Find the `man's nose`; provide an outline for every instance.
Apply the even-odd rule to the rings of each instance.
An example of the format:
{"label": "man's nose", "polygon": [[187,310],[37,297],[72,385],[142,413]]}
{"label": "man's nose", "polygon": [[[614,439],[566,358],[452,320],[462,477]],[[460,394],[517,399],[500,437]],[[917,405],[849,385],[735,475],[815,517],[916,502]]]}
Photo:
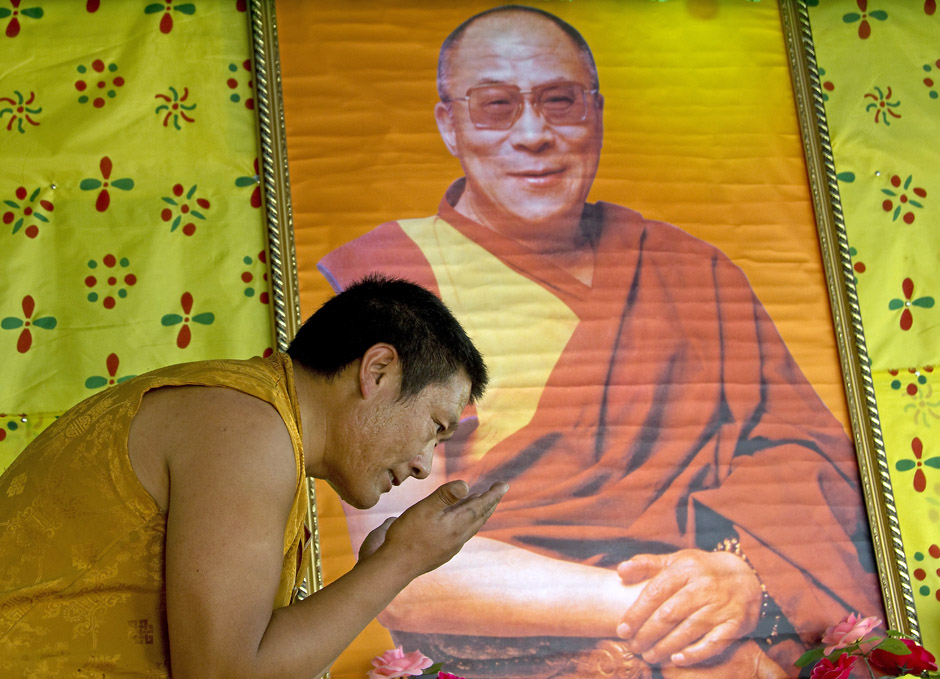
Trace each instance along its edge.
{"label": "man's nose", "polygon": [[511,129],[511,139],[513,146],[522,147],[534,152],[541,151],[552,143],[552,131],[551,126],[545,119],[541,113],[537,111],[530,98],[526,97],[523,104],[523,109]]}
{"label": "man's nose", "polygon": [[432,468],[434,446],[433,442],[411,460],[411,475],[418,479],[423,479],[428,477]]}

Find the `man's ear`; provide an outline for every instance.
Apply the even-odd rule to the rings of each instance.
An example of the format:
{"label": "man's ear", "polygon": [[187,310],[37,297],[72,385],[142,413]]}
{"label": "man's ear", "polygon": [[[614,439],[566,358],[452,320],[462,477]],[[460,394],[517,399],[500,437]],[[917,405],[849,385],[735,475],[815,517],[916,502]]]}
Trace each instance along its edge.
{"label": "man's ear", "polygon": [[600,136],[601,142],[601,148],[603,145],[603,110],[605,101],[603,95],[599,93],[595,95],[597,98],[597,132]]}
{"label": "man's ear", "polygon": [[442,102],[438,102],[434,110],[435,118],[441,137],[450,153],[454,156],[459,158],[457,150],[456,137],[455,130],[449,105]]}
{"label": "man's ear", "polygon": [[[363,398],[367,399],[381,390],[390,388],[395,389],[400,388],[401,366],[397,351],[392,345],[385,343],[378,343],[369,348],[364,354],[360,362],[359,373],[360,392]],[[393,379],[397,376],[398,380]]]}

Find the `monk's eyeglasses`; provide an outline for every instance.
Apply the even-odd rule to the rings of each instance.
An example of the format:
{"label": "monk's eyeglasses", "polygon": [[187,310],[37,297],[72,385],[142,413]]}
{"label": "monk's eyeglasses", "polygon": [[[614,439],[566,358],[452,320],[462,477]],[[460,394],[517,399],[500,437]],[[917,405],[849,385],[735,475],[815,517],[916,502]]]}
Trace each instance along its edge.
{"label": "monk's eyeglasses", "polygon": [[470,120],[477,128],[484,129],[506,130],[511,128],[521,115],[525,104],[525,96],[531,95],[534,110],[549,123],[555,125],[567,125],[581,123],[586,119],[589,109],[588,96],[594,97],[598,93],[598,89],[587,90],[584,86],[574,82],[552,82],[524,91],[514,85],[502,84],[490,84],[473,87],[467,90],[466,96],[443,99],[444,103],[467,101]]}

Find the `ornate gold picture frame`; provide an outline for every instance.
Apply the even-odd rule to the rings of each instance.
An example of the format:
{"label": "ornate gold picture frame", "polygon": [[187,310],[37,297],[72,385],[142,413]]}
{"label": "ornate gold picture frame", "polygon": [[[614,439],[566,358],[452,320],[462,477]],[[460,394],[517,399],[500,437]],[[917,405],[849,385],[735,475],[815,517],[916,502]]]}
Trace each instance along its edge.
{"label": "ornate gold picture frame", "polygon": [[[862,492],[870,523],[872,543],[889,626],[918,637],[920,629],[898,514],[891,486],[890,462],[886,451],[858,300],[852,256],[844,222],[837,175],[827,125],[823,85],[816,59],[807,3],[801,0],[780,0],[779,9],[794,98],[816,224],[839,361],[849,423],[858,458]],[[267,209],[272,230],[272,259],[276,242],[283,248],[280,253],[284,291],[277,305],[279,333],[283,323],[285,338],[291,336],[299,320],[299,289],[289,186],[284,102],[281,97],[281,77],[274,0],[252,0],[252,27],[255,44],[258,81]],[[328,246],[301,244],[301,271],[312,269],[314,263],[328,252]],[[277,4],[277,15],[294,28],[293,16],[309,17],[297,2],[283,1]],[[694,13],[707,6],[722,10],[741,3],[719,1],[714,3],[686,3],[692,21],[708,19]],[[304,288],[308,303],[319,303],[329,291],[323,281],[318,280]],[[329,223],[334,235],[346,228],[361,228],[360,234],[375,224]],[[309,227],[309,198],[301,197],[304,228]],[[316,573],[310,575],[315,589],[323,583],[318,552]],[[413,10],[422,4],[413,0],[399,4]],[[413,188],[406,173],[401,182],[406,191]],[[545,9],[552,11],[565,3],[546,3]],[[402,216],[393,210],[382,218]],[[428,211],[424,201],[414,209]],[[383,4],[394,12],[395,1]],[[620,178],[636,179],[627,171]],[[293,40],[299,31],[291,30]],[[299,113],[288,109],[288,116]],[[310,520],[316,526],[316,514]]]}
{"label": "ornate gold picture frame", "polygon": [[[302,322],[299,298],[296,255],[293,232],[284,112],[281,94],[280,60],[278,51],[277,24],[274,0],[250,0],[250,22],[256,79],[255,83],[260,146],[259,155],[269,247],[275,338],[278,350],[284,352]],[[312,479],[308,479],[309,498],[308,507],[308,526],[311,531],[312,557],[306,579],[301,586],[301,595],[305,596],[320,589],[323,585],[315,485]]]}
{"label": "ornate gold picture frame", "polygon": [[824,265],[862,483],[889,626],[919,638],[921,633],[894,494],[877,401],[856,283],[856,275],[847,232],[827,117],[826,93],[817,60],[809,9],[805,0],[781,0],[781,12],[793,80],[794,90]]}

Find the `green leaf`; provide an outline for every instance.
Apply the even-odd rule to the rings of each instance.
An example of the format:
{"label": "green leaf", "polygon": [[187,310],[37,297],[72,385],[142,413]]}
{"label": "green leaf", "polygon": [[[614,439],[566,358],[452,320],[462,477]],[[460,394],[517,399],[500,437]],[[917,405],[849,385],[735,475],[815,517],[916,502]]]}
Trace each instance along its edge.
{"label": "green leaf", "polygon": [[910,654],[910,650],[903,642],[897,639],[888,638],[884,640],[876,647],[890,653],[897,655],[905,655]]}
{"label": "green leaf", "polygon": [[0,328],[7,330],[21,328],[24,322],[21,319],[13,317],[7,317],[0,320]]}
{"label": "green leaf", "polygon": [[99,376],[93,376],[86,379],[85,383],[85,387],[89,389],[96,389],[101,387],[107,385],[108,381],[106,378]]}
{"label": "green leaf", "polygon": [[186,196],[187,200],[191,199],[193,195],[194,195],[196,191],[197,185],[193,185],[187,193]]}
{"label": "green leaf", "polygon": [[816,648],[808,651],[801,656],[794,664],[798,667],[804,667],[814,663],[824,657],[824,650],[821,648]]}
{"label": "green leaf", "polygon": [[912,181],[912,175],[909,175],[906,179],[902,187],[906,190],[908,189]]}
{"label": "green leaf", "polygon": [[3,202],[10,207],[11,207],[15,209],[19,209],[20,206],[16,203],[10,200],[4,200]]}
{"label": "green leaf", "polygon": [[28,8],[21,10],[22,14],[31,18],[37,19],[42,18],[43,14],[43,9],[36,7],[34,8]]}
{"label": "green leaf", "polygon": [[889,310],[896,310],[900,309],[904,307],[904,301],[895,297],[894,299],[890,300],[888,306]]}
{"label": "green leaf", "polygon": [[93,178],[89,178],[87,179],[83,179],[80,183],[80,190],[93,190],[101,187],[102,183],[98,180]]}
{"label": "green leaf", "polygon": [[181,217],[179,214],[174,220],[171,225],[171,232],[175,231],[178,227],[181,222]]}
{"label": "green leaf", "polygon": [[909,635],[905,634],[895,630],[887,629],[886,633],[888,637],[901,639],[900,638],[914,639]]}
{"label": "green leaf", "polygon": [[256,177],[244,176],[242,177],[238,177],[235,181],[235,185],[238,187],[245,187],[253,185],[256,183]]}
{"label": "green leaf", "polygon": [[12,229],[12,234],[16,234],[22,226],[24,222],[24,218],[19,218],[14,224],[13,231]]}
{"label": "green leaf", "polygon": [[932,308],[935,302],[933,297],[923,297],[913,300],[912,303],[914,305],[923,308]]}
{"label": "green leaf", "polygon": [[940,457],[935,457],[927,459],[923,463],[932,468],[940,469]]}
{"label": "green leaf", "polygon": [[859,20],[861,17],[861,15],[857,13],[846,13],[842,18],[843,22],[848,23],[852,23]]}
{"label": "green leaf", "polygon": [[44,223],[48,223],[49,221],[45,216],[37,212],[36,211],[33,215],[34,217]]}
{"label": "green leaf", "polygon": [[837,662],[840,657],[847,654],[855,654],[859,649],[859,641],[843,648],[834,650],[834,651],[826,657],[833,662]]}
{"label": "green leaf", "polygon": [[908,200],[909,204],[913,206],[918,208],[922,208],[923,206],[922,204],[918,202],[913,200]]}
{"label": "green leaf", "polygon": [[110,184],[114,187],[123,190],[129,190],[133,189],[134,185],[134,181],[129,178],[123,178],[114,181]]}
{"label": "green leaf", "polygon": [[873,10],[875,11],[869,12],[869,16],[876,19],[883,21],[887,19],[888,15],[886,11],[882,10]]}
{"label": "green leaf", "polygon": [[29,202],[34,202],[39,193],[41,189],[41,187],[37,187],[29,197]]}
{"label": "green leaf", "polygon": [[896,468],[898,471],[905,472],[915,468],[917,464],[912,460],[899,460],[896,464]]}
{"label": "green leaf", "polygon": [[9,17],[12,13],[12,10],[5,8],[0,8],[0,19]]}
{"label": "green leaf", "polygon": [[195,217],[201,220],[205,220],[206,218],[204,215],[197,211],[193,210],[192,210],[190,214]]}
{"label": "green leaf", "polygon": [[195,5],[188,3],[176,6],[174,9],[180,12],[188,15],[192,15],[195,13],[196,9]]}
{"label": "green leaf", "polygon": [[443,663],[436,663],[425,669],[421,674],[416,677],[416,679],[436,679],[439,673],[443,667]]}
{"label": "green leaf", "polygon": [[120,384],[133,378],[137,376],[135,375],[129,375],[117,379],[117,383]]}
{"label": "green leaf", "polygon": [[33,324],[41,328],[50,330],[55,328],[57,324],[57,320],[53,317],[49,316],[50,317],[44,317],[38,318],[33,321]]}
{"label": "green leaf", "polygon": [[153,3],[149,5],[144,10],[146,14],[150,14],[159,12],[163,11],[165,5],[160,3]]}
{"label": "green leaf", "polygon": [[849,170],[845,172],[839,173],[837,175],[837,179],[844,182],[849,183],[854,182],[855,178],[855,174]]}
{"label": "green leaf", "polygon": [[168,327],[174,325],[181,323],[183,320],[182,316],[175,314],[166,314],[161,319],[161,324]]}
{"label": "green leaf", "polygon": [[[892,221],[898,220],[897,219],[900,214],[901,210],[901,209],[900,205],[898,205],[898,206],[894,211],[893,215],[892,216]],[[887,119],[885,116],[884,120],[887,121]]]}
{"label": "green leaf", "polygon": [[884,189],[884,187],[881,191],[886,194],[890,196],[895,196],[898,194],[888,189]]}
{"label": "green leaf", "polygon": [[214,314],[210,312],[205,312],[200,314],[199,314],[192,317],[192,320],[197,323],[205,325],[208,325],[213,323],[215,319]]}

